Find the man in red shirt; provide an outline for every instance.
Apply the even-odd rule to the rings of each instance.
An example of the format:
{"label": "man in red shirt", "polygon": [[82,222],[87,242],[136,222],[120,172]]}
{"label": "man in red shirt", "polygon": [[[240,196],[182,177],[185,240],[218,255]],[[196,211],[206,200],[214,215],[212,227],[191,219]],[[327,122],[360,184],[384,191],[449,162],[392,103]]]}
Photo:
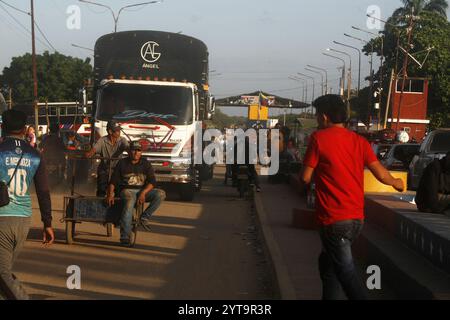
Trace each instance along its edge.
{"label": "man in red shirt", "polygon": [[326,95],[319,98],[314,102],[317,112],[317,119],[320,129],[311,135],[304,161],[304,168],[302,174],[302,182],[308,184],[312,181],[313,172],[316,185],[316,210],[322,244],[322,250],[319,260],[319,269],[323,285],[323,299],[338,299],[342,288],[349,299],[366,299],[365,290],[357,275],[352,256],[351,245],[358,236],[362,228],[364,220],[364,167],[368,168],[380,182],[393,187],[400,192],[404,190],[403,180],[395,178],[381,165],[366,139],[347,129],[346,124],[348,119],[346,105],[338,95]]}

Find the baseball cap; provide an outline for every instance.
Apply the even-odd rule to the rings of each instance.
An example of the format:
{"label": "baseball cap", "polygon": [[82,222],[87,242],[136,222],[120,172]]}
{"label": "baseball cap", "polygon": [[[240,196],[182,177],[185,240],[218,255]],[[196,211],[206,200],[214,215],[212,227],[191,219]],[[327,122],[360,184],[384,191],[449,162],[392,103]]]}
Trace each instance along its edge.
{"label": "baseball cap", "polygon": [[139,141],[134,141],[130,143],[130,150],[142,150],[142,147]]}
{"label": "baseball cap", "polygon": [[118,123],[118,122],[114,120],[110,120],[109,122],[108,120],[107,126],[107,130],[111,130],[114,131],[122,129],[121,128],[121,127]]}

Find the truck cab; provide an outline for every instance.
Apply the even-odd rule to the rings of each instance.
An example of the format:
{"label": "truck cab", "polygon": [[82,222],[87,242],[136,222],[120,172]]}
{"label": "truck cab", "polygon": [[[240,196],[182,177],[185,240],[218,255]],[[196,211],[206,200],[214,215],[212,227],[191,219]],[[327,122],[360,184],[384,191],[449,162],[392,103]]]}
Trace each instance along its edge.
{"label": "truck cab", "polygon": [[106,135],[106,122],[113,119],[121,124],[123,134],[131,141],[139,141],[143,149],[143,156],[151,162],[154,168],[158,185],[175,185],[184,201],[191,201],[194,197],[194,193],[201,189],[202,180],[211,176],[211,167],[204,164],[196,165],[193,160],[194,136],[195,129],[201,127],[201,121],[209,119],[214,111],[214,98],[209,94],[208,75],[208,54],[206,46],[199,40],[183,35],[154,31],[128,31],[103,36],[97,41],[95,49],[95,68],[96,75],[94,91],[95,106],[94,116],[96,129],[100,136]]}

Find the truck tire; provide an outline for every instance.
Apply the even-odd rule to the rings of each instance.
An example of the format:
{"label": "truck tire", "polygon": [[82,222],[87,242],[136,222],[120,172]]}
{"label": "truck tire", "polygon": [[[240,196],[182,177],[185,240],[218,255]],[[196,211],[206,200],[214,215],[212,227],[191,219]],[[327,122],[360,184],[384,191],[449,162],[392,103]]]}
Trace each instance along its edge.
{"label": "truck tire", "polygon": [[181,200],[184,201],[189,202],[193,201],[195,193],[195,186],[191,184],[182,184],[181,186],[180,184],[180,189],[179,191]]}

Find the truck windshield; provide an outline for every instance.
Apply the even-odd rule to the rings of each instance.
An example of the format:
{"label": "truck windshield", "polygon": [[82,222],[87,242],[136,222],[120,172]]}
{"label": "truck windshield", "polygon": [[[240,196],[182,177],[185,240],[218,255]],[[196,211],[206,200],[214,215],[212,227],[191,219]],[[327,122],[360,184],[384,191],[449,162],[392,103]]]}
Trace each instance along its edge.
{"label": "truck windshield", "polygon": [[121,122],[158,123],[155,118],[158,118],[173,125],[185,125],[193,122],[193,107],[192,90],[186,87],[172,86],[143,85],[127,84],[110,84],[105,87],[99,92],[97,110],[97,119],[105,121],[113,119]]}

